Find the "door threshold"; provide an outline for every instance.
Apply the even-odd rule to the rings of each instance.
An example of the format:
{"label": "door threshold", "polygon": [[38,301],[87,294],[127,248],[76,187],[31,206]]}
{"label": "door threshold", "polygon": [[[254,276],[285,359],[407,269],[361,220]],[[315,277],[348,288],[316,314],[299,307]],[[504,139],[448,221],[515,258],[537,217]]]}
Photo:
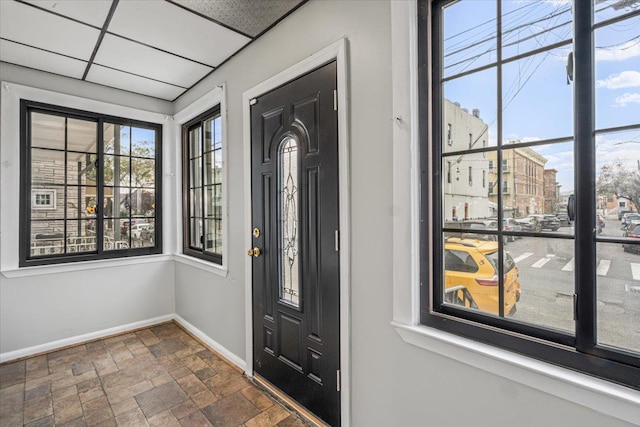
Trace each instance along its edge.
{"label": "door threshold", "polygon": [[253,376],[253,380],[270,394],[294,410],[309,423],[315,427],[331,427],[307,409],[294,400],[280,389],[258,374],[254,372]]}

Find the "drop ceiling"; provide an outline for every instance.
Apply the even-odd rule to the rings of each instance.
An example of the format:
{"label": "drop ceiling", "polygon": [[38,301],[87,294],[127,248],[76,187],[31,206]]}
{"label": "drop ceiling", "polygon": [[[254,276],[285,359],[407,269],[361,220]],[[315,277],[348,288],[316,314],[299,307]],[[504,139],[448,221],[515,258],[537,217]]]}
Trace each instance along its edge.
{"label": "drop ceiling", "polygon": [[209,74],[240,50],[259,37],[307,0],[28,0],[0,0],[0,61],[78,79],[166,100],[174,100]]}

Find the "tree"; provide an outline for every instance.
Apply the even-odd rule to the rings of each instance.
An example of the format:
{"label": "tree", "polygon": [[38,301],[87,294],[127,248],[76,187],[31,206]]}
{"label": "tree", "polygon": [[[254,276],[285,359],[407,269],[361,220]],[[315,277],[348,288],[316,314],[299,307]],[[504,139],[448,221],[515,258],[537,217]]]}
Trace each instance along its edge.
{"label": "tree", "polygon": [[598,194],[613,194],[618,198],[623,197],[628,199],[638,207],[640,204],[640,169],[630,168],[626,166],[620,161],[612,164],[606,164],[601,167],[600,173],[597,182],[597,188]]}

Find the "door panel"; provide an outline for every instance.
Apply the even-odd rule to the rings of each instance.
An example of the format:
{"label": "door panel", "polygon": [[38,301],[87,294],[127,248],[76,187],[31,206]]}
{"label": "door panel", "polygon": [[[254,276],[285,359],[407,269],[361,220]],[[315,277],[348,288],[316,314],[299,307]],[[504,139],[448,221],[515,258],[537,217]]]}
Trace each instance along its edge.
{"label": "door panel", "polygon": [[332,62],[260,97],[251,108],[252,174],[252,225],[260,231],[253,239],[254,247],[260,248],[260,255],[253,258],[253,293],[254,371],[331,425],[340,426],[340,394],[337,381],[339,366],[339,255],[334,237],[339,229],[337,115],[334,109],[334,92],[336,88],[336,63]]}

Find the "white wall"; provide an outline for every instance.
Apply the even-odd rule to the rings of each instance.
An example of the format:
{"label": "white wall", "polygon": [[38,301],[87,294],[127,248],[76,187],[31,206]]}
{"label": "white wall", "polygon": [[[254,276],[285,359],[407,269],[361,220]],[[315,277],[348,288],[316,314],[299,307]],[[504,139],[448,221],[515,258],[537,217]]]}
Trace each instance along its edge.
{"label": "white wall", "polygon": [[[242,96],[243,92],[343,37],[347,37],[349,44],[350,131],[352,227],[351,334],[352,375],[351,380],[352,426],[509,426],[565,425],[570,426],[621,426],[627,424],[584,407],[410,345],[401,339],[390,324],[393,318],[393,218],[399,210],[393,203],[393,167],[391,45],[390,1],[330,1],[322,0],[308,3],[218,70],[175,104],[177,112],[220,83],[226,83],[228,106],[227,148],[228,152],[230,232],[225,241],[229,245],[228,276],[223,277],[184,265],[176,265],[176,313],[210,336],[240,358],[244,358],[244,297],[243,270],[246,248],[242,246],[246,232],[243,221],[243,191],[244,185],[242,141]],[[409,255],[411,247],[407,245],[402,249]]]}

